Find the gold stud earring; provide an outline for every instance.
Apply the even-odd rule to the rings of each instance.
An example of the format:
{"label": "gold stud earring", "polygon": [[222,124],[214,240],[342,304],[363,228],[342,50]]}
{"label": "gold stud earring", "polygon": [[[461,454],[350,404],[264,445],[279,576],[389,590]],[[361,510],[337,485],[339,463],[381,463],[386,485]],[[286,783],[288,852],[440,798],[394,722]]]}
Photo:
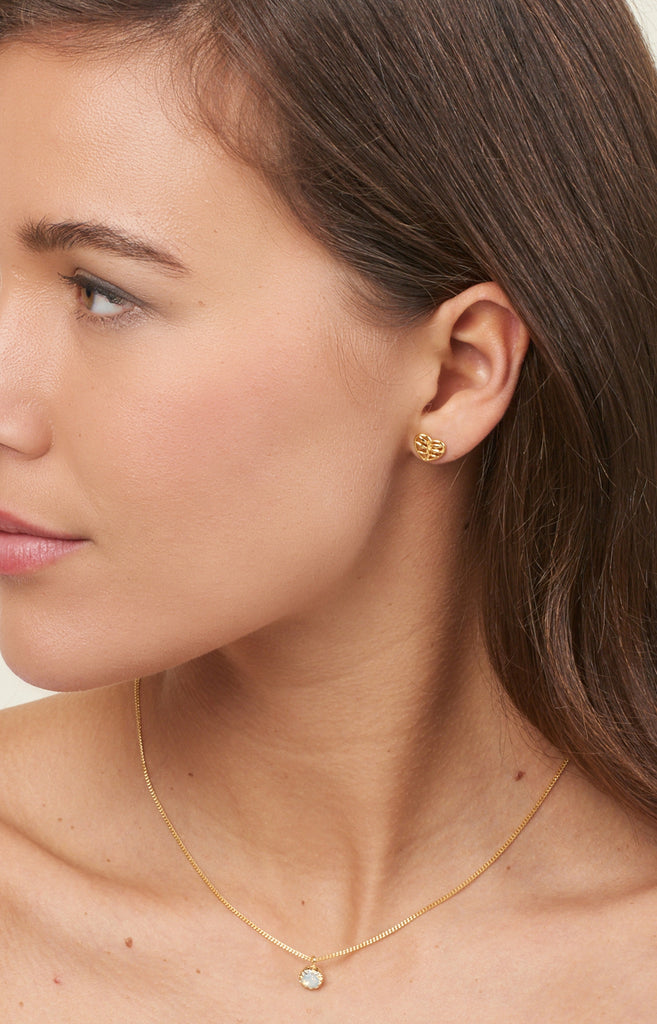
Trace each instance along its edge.
{"label": "gold stud earring", "polygon": [[423,433],[417,435],[414,439],[414,445],[415,453],[422,461],[429,462],[437,461],[443,457],[446,451],[446,444],[441,440],[435,440],[428,435]]}

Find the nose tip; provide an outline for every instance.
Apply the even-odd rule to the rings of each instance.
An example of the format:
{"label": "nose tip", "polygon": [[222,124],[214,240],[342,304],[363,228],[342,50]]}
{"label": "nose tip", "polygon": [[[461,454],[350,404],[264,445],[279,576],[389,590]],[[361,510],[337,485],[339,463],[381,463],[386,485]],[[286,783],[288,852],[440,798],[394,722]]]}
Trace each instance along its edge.
{"label": "nose tip", "polygon": [[2,387],[2,370],[0,365],[0,454],[11,452],[26,459],[36,459],[47,453],[52,446],[52,431],[44,412],[37,404],[18,394],[7,394]]}

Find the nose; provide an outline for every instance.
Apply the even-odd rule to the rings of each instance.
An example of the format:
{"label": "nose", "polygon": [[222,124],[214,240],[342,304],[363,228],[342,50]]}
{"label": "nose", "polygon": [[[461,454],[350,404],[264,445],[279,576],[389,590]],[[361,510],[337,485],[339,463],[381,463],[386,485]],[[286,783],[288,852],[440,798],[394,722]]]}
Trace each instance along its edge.
{"label": "nose", "polygon": [[43,345],[36,345],[34,327],[16,295],[10,300],[3,288],[0,292],[0,460],[10,452],[27,459],[36,459],[48,452],[52,445],[52,425],[48,414],[44,384],[49,372],[43,361]]}
{"label": "nose", "polygon": [[0,364],[0,460],[2,452],[12,452],[25,458],[36,459],[47,453],[51,446],[51,435],[46,418],[20,395],[8,393],[2,385],[2,368]]}

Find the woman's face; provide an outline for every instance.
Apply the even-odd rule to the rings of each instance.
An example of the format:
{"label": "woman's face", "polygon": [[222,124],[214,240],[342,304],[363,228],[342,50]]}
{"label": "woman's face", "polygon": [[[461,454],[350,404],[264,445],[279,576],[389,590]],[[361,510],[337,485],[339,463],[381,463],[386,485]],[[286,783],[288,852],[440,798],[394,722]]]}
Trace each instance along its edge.
{"label": "woman's face", "polygon": [[150,61],[121,56],[83,61],[15,42],[0,53],[0,348],[0,519],[7,513],[49,532],[84,541],[49,564],[14,572],[1,578],[2,644],[8,661],[24,677],[53,688],[92,686],[180,663],[305,609],[347,575],[377,521],[408,417],[399,383],[401,354],[359,323],[340,298],[343,276],[331,257],[277,206],[253,174],[227,157],[201,132],[183,123]]}

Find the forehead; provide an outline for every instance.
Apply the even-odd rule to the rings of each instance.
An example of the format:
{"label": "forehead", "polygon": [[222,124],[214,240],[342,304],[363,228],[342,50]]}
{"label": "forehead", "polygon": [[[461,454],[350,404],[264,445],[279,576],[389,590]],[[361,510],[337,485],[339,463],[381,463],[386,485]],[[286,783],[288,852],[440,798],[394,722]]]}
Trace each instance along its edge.
{"label": "forehead", "polygon": [[[159,75],[153,61],[139,61],[132,56],[110,55],[88,59],[62,55],[46,47],[15,42],[0,49],[0,131],[10,136],[14,159],[29,155],[34,164],[34,180],[51,171],[89,180],[92,173],[112,184],[112,192],[127,185],[121,172],[125,167],[134,193],[141,185],[156,190],[168,177],[168,167],[191,174],[197,161],[202,138],[174,123],[174,104],[172,90],[165,87],[164,75]],[[157,161],[156,156],[168,147],[168,161]],[[65,182],[61,180],[60,191],[64,196]],[[173,115],[167,116],[167,106]]]}
{"label": "forehead", "polygon": [[198,252],[216,249],[219,240],[238,237],[261,246],[263,238],[308,246],[312,242],[290,215],[286,214],[257,175],[226,154],[208,132],[184,117],[165,56],[105,52],[100,56],[63,55],[45,46],[15,41],[0,48],[0,225],[3,236],[10,224],[26,220],[110,222],[176,249],[176,244]]}

